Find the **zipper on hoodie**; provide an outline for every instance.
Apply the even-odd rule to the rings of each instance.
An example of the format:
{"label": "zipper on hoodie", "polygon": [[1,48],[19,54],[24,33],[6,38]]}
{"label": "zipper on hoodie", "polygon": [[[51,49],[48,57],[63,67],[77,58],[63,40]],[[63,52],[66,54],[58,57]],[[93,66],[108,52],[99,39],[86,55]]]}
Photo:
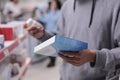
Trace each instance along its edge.
{"label": "zipper on hoodie", "polygon": [[76,1],[76,0],[74,0],[74,6],[73,7],[75,13]]}

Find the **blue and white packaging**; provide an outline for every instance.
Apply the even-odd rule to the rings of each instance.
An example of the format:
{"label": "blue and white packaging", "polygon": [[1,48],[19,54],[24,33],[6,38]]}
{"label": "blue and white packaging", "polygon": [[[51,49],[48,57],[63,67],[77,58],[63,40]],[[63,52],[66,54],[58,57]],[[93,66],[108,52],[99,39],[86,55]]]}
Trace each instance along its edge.
{"label": "blue and white packaging", "polygon": [[34,53],[35,53],[48,56],[52,56],[57,57],[58,56],[60,51],[73,51],[74,52],[83,50],[88,48],[88,43],[82,41],[76,40],[62,36],[61,36],[55,35],[57,36],[54,36],[40,44],[34,48]]}
{"label": "blue and white packaging", "polygon": [[4,49],[4,35],[0,35],[0,51],[3,47]]}

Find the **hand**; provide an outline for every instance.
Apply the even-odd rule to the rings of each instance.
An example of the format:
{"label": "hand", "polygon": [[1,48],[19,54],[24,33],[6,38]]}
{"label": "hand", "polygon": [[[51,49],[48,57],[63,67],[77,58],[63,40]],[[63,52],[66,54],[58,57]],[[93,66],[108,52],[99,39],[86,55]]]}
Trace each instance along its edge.
{"label": "hand", "polygon": [[42,37],[43,37],[44,33],[45,33],[44,28],[42,25],[39,25],[29,26],[26,24],[25,23],[24,27],[28,32],[29,34],[38,39]]}
{"label": "hand", "polygon": [[96,58],[96,51],[87,49],[88,50],[84,50],[79,52],[68,52],[64,51],[60,52],[60,57],[65,61],[75,66],[79,66],[85,63],[90,62],[95,62]]}

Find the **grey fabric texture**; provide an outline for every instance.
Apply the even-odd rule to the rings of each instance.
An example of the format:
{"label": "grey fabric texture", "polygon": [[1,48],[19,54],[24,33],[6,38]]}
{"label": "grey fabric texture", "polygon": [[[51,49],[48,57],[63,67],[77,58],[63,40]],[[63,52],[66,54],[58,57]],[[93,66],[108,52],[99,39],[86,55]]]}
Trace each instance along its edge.
{"label": "grey fabric texture", "polygon": [[72,65],[63,61],[60,71],[61,77],[62,80],[105,80],[106,75],[108,72],[110,70],[115,67],[116,63],[116,61],[119,62],[118,60],[120,60],[120,0],[96,0],[96,2],[94,6],[93,5],[93,0],[77,0],[74,2],[75,0],[67,0],[64,4],[62,8],[60,16],[58,22],[57,27],[58,25],[58,31],[57,35],[60,35],[78,40],[83,41],[88,43],[88,48],[91,49],[96,50],[96,62],[95,62],[93,67],[89,65],[91,64],[90,63],[86,63],[78,67]]}
{"label": "grey fabric texture", "polygon": [[[58,35],[60,35],[72,38],[78,40],[87,42],[89,45],[89,49],[92,49],[97,51],[96,57],[96,61],[94,67],[91,67],[89,62],[79,67],[76,67],[70,64],[63,61],[63,63],[60,70],[62,80],[105,80],[106,75],[111,68],[115,67],[116,61],[120,59],[120,11],[120,0],[96,0],[94,11],[93,13],[92,12],[93,0],[76,0],[76,4],[74,5],[74,0],[67,0],[63,6],[60,17],[58,23]],[[92,21],[90,26],[90,20],[93,20]],[[91,19],[91,12],[93,15]],[[75,6],[75,10],[74,11],[74,6]],[[111,64],[113,65],[108,65]]]}

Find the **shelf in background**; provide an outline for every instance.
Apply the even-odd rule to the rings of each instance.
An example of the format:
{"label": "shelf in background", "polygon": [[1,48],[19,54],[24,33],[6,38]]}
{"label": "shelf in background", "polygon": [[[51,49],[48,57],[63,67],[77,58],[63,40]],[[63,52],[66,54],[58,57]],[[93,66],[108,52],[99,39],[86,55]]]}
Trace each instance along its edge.
{"label": "shelf in background", "polygon": [[1,50],[0,51],[0,62],[4,60],[9,54],[10,56],[10,52],[16,48],[16,47],[20,45],[21,42],[25,40],[28,36],[28,34],[21,36],[18,38],[12,41],[5,41],[5,47]]}
{"label": "shelf in background", "polygon": [[31,63],[31,59],[30,58],[26,58],[25,64],[23,66],[20,70],[20,74],[19,72],[18,76],[12,78],[14,79],[11,80],[22,80],[22,79],[25,75],[29,66]]}

